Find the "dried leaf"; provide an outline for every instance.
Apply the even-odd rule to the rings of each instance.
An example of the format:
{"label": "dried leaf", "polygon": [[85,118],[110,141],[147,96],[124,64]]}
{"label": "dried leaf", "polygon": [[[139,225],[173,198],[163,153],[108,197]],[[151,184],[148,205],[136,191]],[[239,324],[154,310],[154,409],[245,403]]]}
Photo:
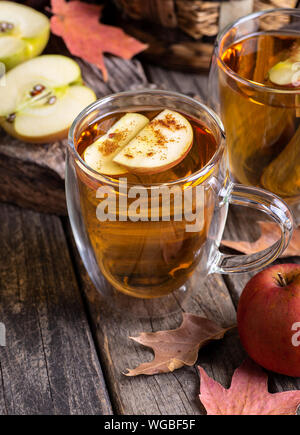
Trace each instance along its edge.
{"label": "dried leaf", "polygon": [[183,313],[183,321],[180,327],[174,330],[161,331],[153,333],[142,333],[137,337],[129,337],[137,342],[153,349],[155,357],[152,361],[143,363],[134,369],[128,371],[127,376],[134,376],[142,374],[149,375],[171,372],[185,365],[191,366],[196,362],[199,349],[212,340],[221,339],[228,330],[232,328],[223,328],[208,319],[188,313]]}
{"label": "dried leaf", "polygon": [[124,33],[122,29],[115,27],[103,24],[98,21],[102,11],[102,6],[84,3],[77,1],[65,2],[65,0],[51,0],[52,11],[55,15],[51,19],[51,29],[53,33],[63,38],[67,47],[72,54],[98,66],[102,72],[104,80],[108,79],[107,71],[105,67],[103,56],[104,52],[112,54],[126,59],[130,59],[136,54],[144,50],[147,46]]}
{"label": "dried leaf", "polygon": [[[269,247],[279,239],[281,234],[279,226],[276,223],[259,221],[258,223],[261,231],[261,235],[258,240],[254,242],[240,241],[222,240],[222,245],[227,247],[232,248],[245,254],[252,254],[265,249]],[[281,255],[281,257],[300,256],[300,226],[294,230],[292,238],[289,245],[285,251]]]}
{"label": "dried leaf", "polygon": [[268,380],[267,374],[257,365],[252,360],[246,360],[234,373],[230,388],[226,389],[216,381],[209,377],[203,368],[199,367],[201,382],[200,393],[199,397],[202,403],[205,407],[208,415],[295,415],[300,404],[300,390],[276,393],[272,394],[268,392],[267,384]]}

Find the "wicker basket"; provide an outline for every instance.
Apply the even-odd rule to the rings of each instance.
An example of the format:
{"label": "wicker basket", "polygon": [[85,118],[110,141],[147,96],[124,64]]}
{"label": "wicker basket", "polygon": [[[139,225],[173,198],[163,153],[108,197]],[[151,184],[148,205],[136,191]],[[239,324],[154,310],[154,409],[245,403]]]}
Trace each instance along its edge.
{"label": "wicker basket", "polygon": [[224,26],[238,18],[251,12],[279,7],[295,7],[298,0],[237,0],[221,1],[183,0],[113,0],[121,12],[121,24],[128,33],[144,42],[149,43],[149,49],[142,54],[147,60],[157,63],[163,66],[177,69],[195,71],[208,69],[213,48],[214,40],[217,34]]}

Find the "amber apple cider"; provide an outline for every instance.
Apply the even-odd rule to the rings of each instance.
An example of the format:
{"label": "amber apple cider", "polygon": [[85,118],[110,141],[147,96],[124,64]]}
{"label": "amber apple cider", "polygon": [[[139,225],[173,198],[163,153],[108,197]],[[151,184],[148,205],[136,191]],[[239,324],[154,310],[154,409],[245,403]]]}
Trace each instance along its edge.
{"label": "amber apple cider", "polygon": [[221,98],[221,115],[225,128],[231,173],[239,183],[262,187],[282,197],[290,203],[299,202],[300,198],[300,35],[295,32],[294,34],[268,33],[250,36],[237,42],[226,49],[222,56],[222,60],[226,67],[219,70],[219,74]]}
{"label": "amber apple cider", "polygon": [[[159,202],[159,221],[142,221],[120,220],[118,207],[115,221],[100,222],[96,215],[96,209],[101,199],[96,198],[96,191],[104,182],[92,175],[81,165],[77,169],[82,212],[89,238],[102,273],[113,287],[122,292],[132,296],[144,298],[152,298],[167,295],[182,286],[194,270],[200,260],[201,254],[201,247],[205,242],[212,217],[214,204],[212,191],[208,189],[203,189],[201,210],[202,221],[198,230],[194,232],[188,232],[185,227],[189,222],[183,217],[181,221],[174,220],[176,209],[171,195],[170,220],[163,221],[163,207]],[[157,184],[176,182],[182,191],[195,187],[203,182],[208,175],[191,181],[188,177],[200,170],[211,160],[217,149],[216,140],[212,132],[197,120],[183,114],[192,126],[193,132],[193,141],[191,149],[181,162],[171,168],[155,174],[134,174],[129,171],[120,177],[113,177],[115,184],[121,182],[125,178],[129,187],[133,185],[144,186],[148,190],[150,186]],[[85,149],[107,132],[125,113],[119,113],[101,118],[82,131],[77,144],[77,151],[83,157]],[[151,121],[161,110],[149,112],[138,110]],[[128,199],[129,206],[134,199]],[[119,189],[115,189],[117,196]],[[113,178],[106,176],[108,180]]]}

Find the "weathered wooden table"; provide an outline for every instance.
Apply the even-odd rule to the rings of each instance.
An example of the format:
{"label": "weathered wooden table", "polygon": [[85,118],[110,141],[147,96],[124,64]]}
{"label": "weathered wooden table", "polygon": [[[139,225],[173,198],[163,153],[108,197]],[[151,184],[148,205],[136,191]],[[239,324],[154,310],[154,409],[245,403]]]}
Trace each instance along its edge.
{"label": "weathered wooden table", "polygon": [[[65,212],[63,182],[63,159],[65,143],[45,145],[36,162],[37,147],[16,142],[0,132],[0,195],[3,202],[0,206],[0,320],[6,326],[6,347],[0,347],[0,414],[206,414],[198,398],[199,379],[196,367],[186,367],[169,374],[131,378],[125,377],[122,372],[152,358],[152,352],[127,338],[140,332],[176,328],[181,322],[181,314],[151,321],[123,317],[106,307],[87,275],[76,249]],[[159,88],[169,89],[205,99],[207,90],[207,75],[184,74],[142,64],[138,60],[129,61],[108,57],[107,64],[110,74],[110,81],[104,84],[97,69],[80,61],[85,81],[93,87],[99,96],[119,91],[155,85]],[[228,326],[235,322],[238,297],[249,277],[246,273],[238,276],[214,275],[205,280],[200,275],[198,296],[190,302],[189,311],[209,318]],[[210,344],[200,351],[198,362],[217,380],[228,388],[234,370],[245,356],[238,339],[237,330],[232,330],[221,340]],[[258,236],[256,216],[234,207],[230,213],[225,234],[227,238],[254,238]],[[271,392],[300,388],[300,380],[271,374],[269,388]],[[54,41],[50,50],[54,51],[58,40]],[[293,258],[288,261],[300,262],[299,258]],[[8,203],[20,204],[22,208]]]}

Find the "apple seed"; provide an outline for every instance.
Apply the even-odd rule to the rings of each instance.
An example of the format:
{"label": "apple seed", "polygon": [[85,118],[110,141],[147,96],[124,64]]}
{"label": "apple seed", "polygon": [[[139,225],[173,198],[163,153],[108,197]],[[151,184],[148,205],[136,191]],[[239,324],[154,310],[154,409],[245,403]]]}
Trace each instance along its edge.
{"label": "apple seed", "polygon": [[41,84],[38,84],[33,87],[33,88],[30,92],[30,96],[34,97],[35,96],[41,93],[45,88],[45,86]]}
{"label": "apple seed", "polygon": [[16,113],[12,113],[6,117],[6,121],[10,123],[13,123],[16,117]]}
{"label": "apple seed", "polygon": [[56,101],[56,96],[51,96],[47,101],[47,102],[49,105],[53,105]]}
{"label": "apple seed", "polygon": [[3,21],[1,22],[0,23],[0,33],[4,33],[13,29],[14,27],[14,25],[12,23]]}

